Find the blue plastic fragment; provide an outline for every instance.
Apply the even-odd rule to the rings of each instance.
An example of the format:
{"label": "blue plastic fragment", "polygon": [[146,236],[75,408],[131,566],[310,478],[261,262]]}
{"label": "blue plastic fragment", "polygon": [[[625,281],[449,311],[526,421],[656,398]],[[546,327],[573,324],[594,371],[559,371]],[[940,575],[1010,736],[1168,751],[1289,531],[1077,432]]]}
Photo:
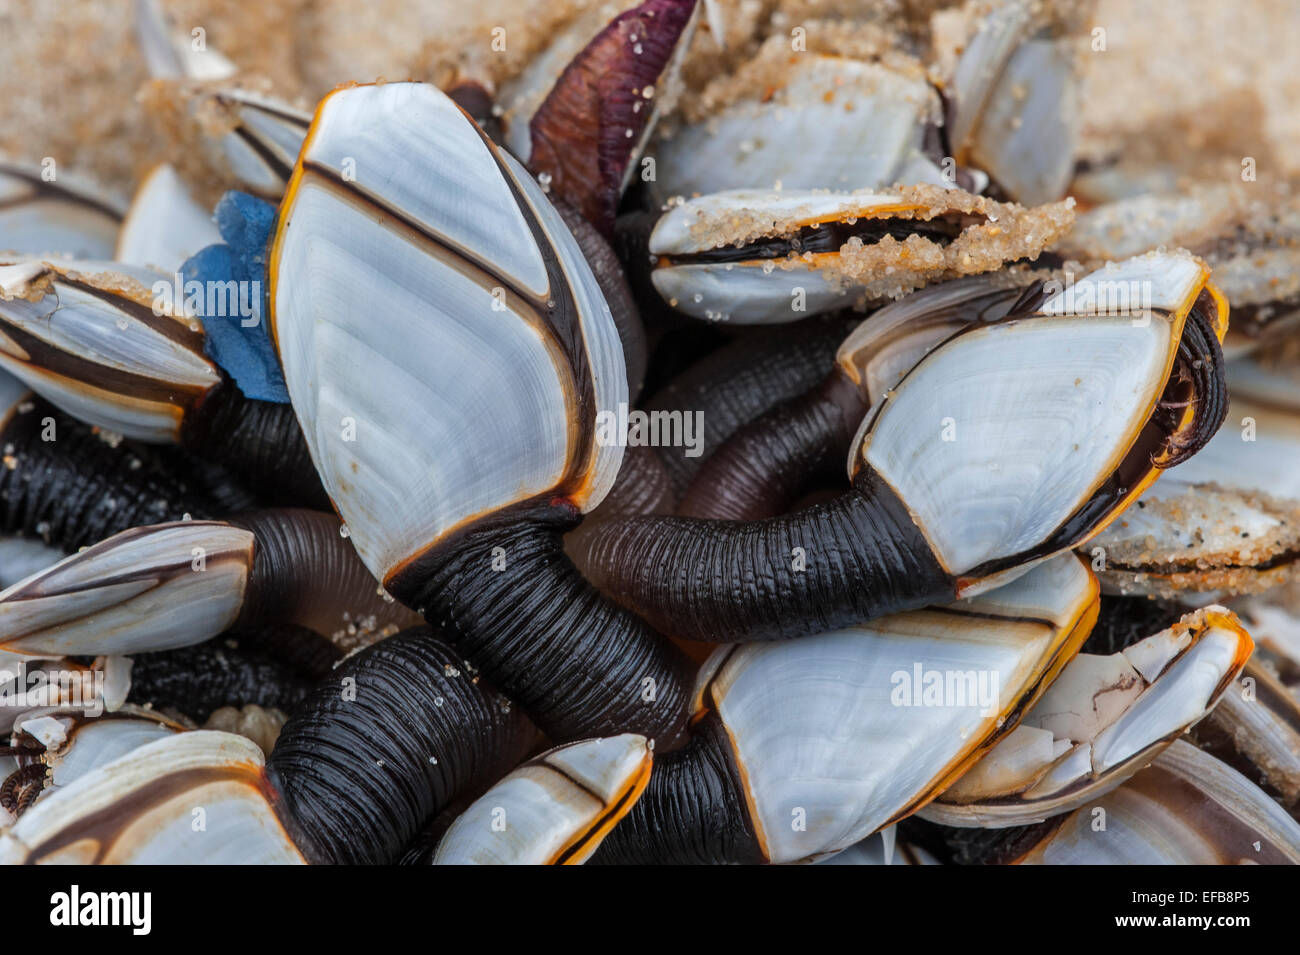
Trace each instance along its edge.
{"label": "blue plastic fragment", "polygon": [[271,204],[245,193],[232,191],[222,196],[215,209],[215,220],[224,242],[203,248],[181,266],[187,304],[193,305],[205,328],[205,351],[234,381],[248,398],[284,404],[290,399],[266,320],[269,291],[266,280],[266,263],[276,209]]}

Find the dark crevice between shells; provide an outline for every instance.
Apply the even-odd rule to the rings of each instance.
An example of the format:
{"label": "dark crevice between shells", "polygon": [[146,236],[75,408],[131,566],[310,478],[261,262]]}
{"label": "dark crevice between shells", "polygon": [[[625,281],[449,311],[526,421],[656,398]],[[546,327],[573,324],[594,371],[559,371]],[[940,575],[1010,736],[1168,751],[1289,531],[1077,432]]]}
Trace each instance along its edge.
{"label": "dark crevice between shells", "polygon": [[676,511],[683,516],[751,521],[787,512],[800,494],[838,473],[842,477],[847,449],[868,406],[860,391],[836,366],[820,386],[783,403],[739,430],[708,459],[688,488]]}
{"label": "dark crevice between shells", "polygon": [[733,760],[729,736],[717,716],[712,713],[695,725],[690,745],[677,752],[656,758],[650,780],[637,803],[604,840],[591,859],[589,864],[751,864],[765,862],[750,820],[741,779]]}
{"label": "dark crevice between shells", "polygon": [[215,507],[214,516],[233,514],[256,509],[266,505],[223,465],[194,455],[178,447],[166,445],[148,446],[148,451],[171,472],[177,475],[185,484],[211,500]]}
{"label": "dark crevice between shells", "polygon": [[330,504],[315,468],[292,406],[246,398],[233,384],[227,382],[212,393],[185,419],[182,430],[182,444],[195,453],[229,468],[244,479],[260,500],[267,504],[310,507],[329,511]]}
{"label": "dark crevice between shells", "polygon": [[732,244],[695,253],[666,256],[668,262],[675,265],[736,263],[757,260],[776,260],[804,254],[835,253],[852,238],[857,238],[865,245],[874,245],[889,236],[901,242],[915,235],[945,247],[958,237],[968,223],[963,219],[939,216],[929,220],[897,218],[863,218],[852,224],[844,221],[832,221],[802,227],[792,235],[758,239],[744,244]]}
{"label": "dark crevice between shells", "polygon": [[310,862],[383,865],[394,861],[433,817],[466,789],[494,783],[532,749],[536,733],[521,712],[475,677],[459,654],[424,627],[411,629],[363,650],[338,667],[330,677],[315,687],[285,724],[266,766],[280,818]]}
{"label": "dark crevice between shells", "polygon": [[63,414],[45,401],[34,398],[16,408],[0,436],[5,459],[0,468],[0,530],[32,536],[70,552],[96,543],[127,528],[183,519],[186,513],[198,519],[220,513],[223,509],[200,490],[188,484],[165,459],[125,442],[111,444],[92,427]]}
{"label": "dark crevice between shells", "polygon": [[584,578],[563,551],[562,537],[579,519],[573,507],[559,500],[526,502],[476,522],[413,562],[387,583],[391,593],[426,616],[491,681],[517,702],[555,743],[635,731],[655,740],[660,753],[679,746],[684,738],[691,669],[685,657],[641,619],[610,602]]}
{"label": "dark crevice between shells", "polygon": [[1101,598],[1098,619],[1080,652],[1098,655],[1112,655],[1139,641],[1165,630],[1180,620],[1189,609],[1176,601],[1150,599],[1143,597],[1128,597],[1105,594]]}
{"label": "dark crevice between shells", "polygon": [[680,447],[665,447],[656,449],[669,474],[676,497],[681,495],[709,457],[733,434],[779,404],[803,394],[823,380],[845,335],[857,324],[861,317],[827,316],[774,328],[754,328],[686,369],[644,403],[644,410],[699,414],[703,429],[701,455],[689,458]]}
{"label": "dark crevice between shells", "polygon": [[899,838],[924,848],[942,862],[957,865],[1004,865],[1016,862],[1056,832],[1070,813],[1065,813],[1028,825],[993,829],[952,827],[935,824],[914,816],[899,823]]}
{"label": "dark crevice between shells", "polygon": [[278,662],[295,674],[313,683],[327,676],[344,655],[344,650],[326,637],[308,628],[291,624],[279,623],[232,630],[225,636],[243,650],[247,650]]}
{"label": "dark crevice between shells", "polygon": [[862,469],[848,493],[829,503],[761,521],[708,521],[676,517],[645,517],[610,521],[594,532],[588,561],[600,587],[666,633],[679,638],[719,642],[770,640],[812,634],[898,611],[955,598],[956,581],[942,569],[899,497],[869,468]]}

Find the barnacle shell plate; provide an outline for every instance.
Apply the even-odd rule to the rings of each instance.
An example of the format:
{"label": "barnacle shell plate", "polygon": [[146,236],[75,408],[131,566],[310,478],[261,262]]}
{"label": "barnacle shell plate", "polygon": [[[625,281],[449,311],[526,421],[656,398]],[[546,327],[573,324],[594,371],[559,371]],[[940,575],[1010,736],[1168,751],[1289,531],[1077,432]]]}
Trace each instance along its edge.
{"label": "barnacle shell plate", "polygon": [[160,164],[150,171],[137,191],[118,234],[115,258],[120,261],[167,271],[176,270],[190,257],[205,247],[222,241],[221,234],[212,220],[212,212],[197,202],[171,164]]}
{"label": "barnacle shell plate", "polygon": [[650,778],[652,755],[646,738],[633,733],[616,737],[588,740],[559,747],[516,769],[471,805],[450,827],[440,843],[433,864],[580,864],[593,853],[605,836],[633,805]]}
{"label": "barnacle shell plate", "polygon": [[[0,836],[0,863],[181,864],[199,857],[212,864],[301,864],[304,860],[280,823],[266,798],[262,751],[252,741],[236,735],[209,731],[179,733],[136,749],[43,798]],[[194,807],[204,808],[204,827],[194,825]]]}
{"label": "barnacle shell plate", "polygon": [[786,188],[871,189],[902,181],[943,183],[939,171],[922,153],[925,125],[938,110],[937,95],[921,75],[907,75],[879,64],[817,54],[799,54],[790,65],[783,83],[768,100],[760,101],[762,90],[651,145],[657,160],[658,178],[649,185],[656,201],[739,188],[770,188],[779,182]]}
{"label": "barnacle shell plate", "polygon": [[112,257],[120,221],[125,211],[117,200],[90,183],[79,184],[74,178],[60,173],[56,182],[49,182],[42,178],[43,169],[0,159],[0,248],[9,252],[33,254],[61,254],[94,258]]}
{"label": "barnacle shell plate", "polygon": [[[403,83],[342,89],[322,101],[281,210],[271,265],[273,327],[291,397],[318,470],[366,565],[381,579],[450,530],[492,511],[549,491],[564,492],[585,511],[601,501],[618,470],[622,448],[582,441],[587,416],[627,400],[626,376],[616,327],[576,244],[539,189],[516,162],[496,151],[452,101],[431,85]],[[584,350],[596,407],[577,406],[583,384],[542,313],[546,302],[568,300],[581,321],[574,346]],[[557,263],[562,287],[551,287],[547,258]],[[539,222],[542,248],[530,228],[529,217]],[[347,440],[348,423],[355,423],[355,440]]]}
{"label": "barnacle shell plate", "polygon": [[[800,316],[792,310],[791,294],[796,287],[804,291],[804,309],[813,314],[824,311],[859,290],[851,284],[829,278],[817,268],[820,258],[813,255],[813,261],[760,259],[723,263],[689,263],[662,265],[651,272],[652,283],[663,298],[685,314],[707,319],[729,319],[748,324],[786,323]],[[696,198],[673,208],[658,221],[648,243],[652,256],[679,256],[703,252],[728,244],[698,227],[700,219],[765,222],[773,226],[760,234],[794,233],[800,228],[832,220],[876,216],[918,207],[903,202],[898,196],[868,193],[821,193],[796,190],[778,193],[750,190],[734,190]]]}
{"label": "barnacle shell plate", "polygon": [[152,288],[157,281],[175,281],[152,270],[123,263],[25,259],[11,264],[31,267],[31,289],[46,281],[51,283],[45,294],[34,302],[35,291],[0,301],[0,365],[59,408],[86,422],[138,440],[161,443],[177,442],[184,413],[202,396],[221,383],[221,373],[203,352],[202,328],[179,309],[154,308]]}
{"label": "barnacle shell plate", "polygon": [[[1187,742],[1178,739],[1146,769],[1093,805],[1085,806],[1071,814],[1057,831],[1041,842],[1021,860],[1022,864],[1191,864],[1214,865],[1248,863],[1300,863],[1300,826],[1276,802],[1231,768]],[[1097,809],[1105,811],[1106,829],[1098,830],[1093,823]]]}
{"label": "barnacle shell plate", "polygon": [[69,557],[0,592],[0,645],[7,651],[28,654],[112,654],[165,649],[194,643],[222,632],[238,617],[253,562],[254,534],[221,522],[184,521],[129,529]]}
{"label": "barnacle shell plate", "polygon": [[[976,600],[893,616],[801,640],[720,648],[702,669],[700,694],[716,708],[731,737],[755,828],[768,859],[776,863],[798,861],[843,849],[921,804],[964,768],[997,731],[1005,716],[1037,692],[1077,649],[1096,618],[1097,583],[1077,558],[1067,555],[1045,563],[1013,583]],[[996,674],[998,697],[991,707],[899,705],[892,698],[899,672],[910,677],[917,665],[927,670]],[[796,810],[806,812],[806,829],[791,826]]]}
{"label": "barnacle shell plate", "polygon": [[[903,381],[874,418],[864,422],[858,453],[905,501],[944,567],[959,576],[991,560],[1033,550],[1064,524],[1117,468],[1152,413],[1169,376],[1186,314],[1208,273],[1193,257],[1173,255],[1136,259],[1089,276],[1044,303],[1038,316],[969,329],[928,355]],[[1103,314],[1112,283],[1131,282],[1146,290],[1142,310]]]}
{"label": "barnacle shell plate", "polygon": [[117,713],[103,718],[80,720],[69,729],[68,740],[50,759],[52,783],[55,787],[68,786],[83,776],[142,746],[182,731],[181,726],[152,711],[132,707],[130,713]]}

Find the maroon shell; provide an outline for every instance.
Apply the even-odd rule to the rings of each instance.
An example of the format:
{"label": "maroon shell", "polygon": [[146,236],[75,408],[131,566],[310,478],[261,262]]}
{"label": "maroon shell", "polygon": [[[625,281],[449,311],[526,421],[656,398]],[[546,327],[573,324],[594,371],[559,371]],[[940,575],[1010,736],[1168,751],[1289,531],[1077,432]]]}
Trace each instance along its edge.
{"label": "maroon shell", "polygon": [[608,238],[612,233],[622,182],[652,112],[653,100],[643,94],[647,88],[653,90],[664,69],[668,66],[694,10],[696,0],[646,0],[613,20],[569,63],[530,122],[531,152],[528,163],[534,172],[550,174],[552,193],[575,207]]}

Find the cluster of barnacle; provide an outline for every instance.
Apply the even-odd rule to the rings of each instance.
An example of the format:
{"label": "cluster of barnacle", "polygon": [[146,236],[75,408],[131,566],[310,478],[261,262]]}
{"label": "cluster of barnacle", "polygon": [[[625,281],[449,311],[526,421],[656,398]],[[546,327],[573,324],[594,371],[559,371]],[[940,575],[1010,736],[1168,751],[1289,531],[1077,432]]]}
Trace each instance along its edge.
{"label": "cluster of barnacle", "polygon": [[1298,310],[1294,206],[1225,189],[1171,197],[1126,193],[1124,176],[1076,176],[1071,46],[1080,4],[982,4],[960,53],[944,72],[894,49],[875,57],[765,45],[703,116],[665,105],[693,31],[723,32],[725,13],[696,0],[641,0],[580,17],[510,85],[395,83],[340,86],[309,113],[240,87],[227,62],[179,42],[155,3],[136,4],[143,55],[206,118],[190,147],[236,186],[210,215],[171,166],[158,167],[124,213],[103,197],[7,164],[0,224],[0,486],[0,648],[8,671],[0,857],[7,861],[467,862],[1126,861],[1300,861],[1300,653],[1284,586],[1296,551],[1295,390],[1286,373],[1287,326]]}

